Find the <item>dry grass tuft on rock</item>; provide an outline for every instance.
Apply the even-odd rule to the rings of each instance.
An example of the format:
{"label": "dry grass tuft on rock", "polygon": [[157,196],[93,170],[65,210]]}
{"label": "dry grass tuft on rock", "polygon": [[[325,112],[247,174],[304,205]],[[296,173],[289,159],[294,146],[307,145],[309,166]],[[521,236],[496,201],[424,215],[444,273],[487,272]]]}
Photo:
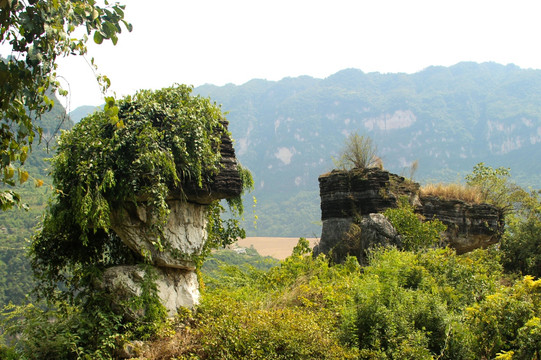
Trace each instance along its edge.
{"label": "dry grass tuft on rock", "polygon": [[436,184],[429,184],[420,188],[421,197],[433,196],[445,200],[460,200],[472,204],[476,204],[483,203],[483,195],[481,191],[478,187],[462,185],[463,184],[445,184],[440,183]]}

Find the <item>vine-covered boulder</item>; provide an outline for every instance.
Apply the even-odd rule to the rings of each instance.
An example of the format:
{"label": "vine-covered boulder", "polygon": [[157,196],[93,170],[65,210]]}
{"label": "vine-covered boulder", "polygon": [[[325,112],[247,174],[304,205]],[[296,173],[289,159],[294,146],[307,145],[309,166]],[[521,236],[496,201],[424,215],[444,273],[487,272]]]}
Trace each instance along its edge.
{"label": "vine-covered boulder", "polygon": [[[123,275],[114,276],[122,267],[145,263],[156,267],[159,274],[167,274],[167,279],[171,279],[187,270],[195,277],[194,268],[212,247],[228,245],[244,234],[235,219],[221,220],[220,215],[224,211],[219,199],[227,199],[234,214],[242,211],[241,197],[243,190],[252,186],[251,174],[238,164],[225,118],[219,106],[206,98],[191,95],[192,88],[180,85],[156,91],[144,90],[116,102],[109,99],[103,111],[98,111],[82,120],[71,131],[63,133],[58,142],[57,154],[52,158],[52,174],[55,192],[45,216],[42,227],[33,240],[31,253],[33,269],[40,280],[40,291],[50,299],[67,297],[76,302],[92,297],[92,279],[104,273],[109,274],[105,279],[129,279]],[[171,302],[167,291],[160,291],[156,295],[163,305]],[[193,306],[197,298],[193,301],[173,301],[176,305]],[[100,285],[102,289],[112,289],[113,284]],[[63,290],[58,293],[58,284]],[[155,281],[162,281],[163,275]]]}

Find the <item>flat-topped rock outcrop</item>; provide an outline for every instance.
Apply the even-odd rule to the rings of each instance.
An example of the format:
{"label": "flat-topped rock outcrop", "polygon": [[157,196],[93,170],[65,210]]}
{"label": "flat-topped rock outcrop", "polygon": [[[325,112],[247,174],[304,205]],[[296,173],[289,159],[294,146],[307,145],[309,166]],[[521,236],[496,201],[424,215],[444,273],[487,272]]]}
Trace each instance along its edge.
{"label": "flat-topped rock outcrop", "polygon": [[[457,253],[463,253],[494,244],[500,240],[504,225],[502,212],[494,206],[487,204],[471,204],[458,200],[444,200],[434,197],[419,197],[419,184],[378,168],[369,169],[335,170],[319,177],[323,227],[320,242],[313,251],[315,255],[320,253],[331,254],[334,261],[341,261],[347,254],[356,256],[361,263],[365,263],[365,253],[368,248],[377,244],[400,246],[400,237],[387,229],[390,225],[383,215],[376,217],[372,215],[383,213],[386,209],[398,207],[399,199],[405,197],[421,217],[428,220],[437,218],[448,227],[442,236],[444,244],[456,249]],[[358,239],[351,239],[354,233],[358,233]]]}
{"label": "flat-topped rock outcrop", "polygon": [[[180,199],[184,194],[188,201],[200,204],[207,205],[215,200],[222,199],[227,199],[235,197],[241,194],[243,185],[239,173],[238,164],[232,140],[226,131],[221,135],[220,154],[221,154],[220,163],[221,168],[218,174],[209,179],[204,180],[202,186],[192,183],[184,183],[182,187],[182,191],[174,191],[171,193]],[[228,125],[227,121],[222,120],[222,124],[226,130]]]}
{"label": "flat-topped rock outcrop", "polygon": [[370,168],[365,170],[354,169],[350,171],[336,170],[320,176],[319,181],[321,202],[322,220],[334,218],[345,218],[373,213],[379,213],[390,207],[397,207],[399,198],[406,195],[412,204],[418,205],[418,198],[419,184],[408,181],[404,178],[386,171],[375,168]]}

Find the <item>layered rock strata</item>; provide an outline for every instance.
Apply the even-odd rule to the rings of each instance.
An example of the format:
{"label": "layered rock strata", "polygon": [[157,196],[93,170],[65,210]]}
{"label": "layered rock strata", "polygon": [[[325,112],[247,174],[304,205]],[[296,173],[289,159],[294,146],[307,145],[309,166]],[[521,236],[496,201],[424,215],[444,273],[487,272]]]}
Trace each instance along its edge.
{"label": "layered rock strata", "polygon": [[434,197],[421,197],[422,206],[420,210],[423,216],[427,219],[437,218],[448,227],[443,236],[445,243],[455,249],[458,254],[469,252],[479,248],[485,248],[490,245],[495,244],[499,242],[504,229],[503,212],[490,204],[469,204],[460,200],[445,200]]}
{"label": "layered rock strata", "polygon": [[217,199],[226,199],[234,197],[241,193],[243,184],[239,174],[238,163],[232,141],[227,131],[227,121],[222,121],[225,130],[221,136],[220,152],[221,156],[220,163],[221,168],[218,174],[208,179],[203,179],[202,186],[192,183],[184,183],[181,188],[171,192],[178,198],[186,197],[188,201],[200,204],[207,205]]}
{"label": "layered rock strata", "polygon": [[374,213],[379,213],[390,207],[397,207],[399,198],[405,195],[414,206],[419,205],[418,193],[419,189],[419,184],[411,182],[400,176],[375,168],[371,168],[366,170],[356,169],[350,171],[340,170],[335,170],[319,177],[321,204],[322,220],[337,218],[345,218]]}
{"label": "layered rock strata", "polygon": [[[372,168],[363,170],[355,169],[348,171],[335,170],[319,177],[323,228],[320,242],[313,251],[315,255],[321,253],[330,254],[335,261],[341,261],[347,254],[356,256],[361,263],[365,263],[366,249],[376,244],[392,244],[400,246],[400,238],[389,230],[381,231],[389,226],[380,218],[373,215],[383,213],[387,208],[398,208],[399,199],[405,197],[423,219],[437,218],[448,227],[443,235],[444,243],[456,249],[458,254],[486,247],[499,241],[503,228],[503,214],[496,207],[486,204],[468,204],[459,200],[443,200],[433,197],[419,198],[419,184],[381,169]],[[357,233],[357,242],[351,240]],[[373,225],[376,218],[379,226]]]}

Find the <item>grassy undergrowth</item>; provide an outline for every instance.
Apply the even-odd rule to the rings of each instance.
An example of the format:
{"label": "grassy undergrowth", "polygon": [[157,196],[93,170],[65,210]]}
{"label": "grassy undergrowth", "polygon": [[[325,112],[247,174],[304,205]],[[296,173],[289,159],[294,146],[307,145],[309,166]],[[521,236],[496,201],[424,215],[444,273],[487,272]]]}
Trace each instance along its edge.
{"label": "grassy undergrowth", "polygon": [[375,249],[371,254],[369,266],[361,268],[352,256],[343,264],[331,266],[324,256],[313,258],[302,239],[291,257],[265,271],[248,265],[236,266],[224,265],[221,272],[213,272],[203,295],[202,301],[196,312],[185,311],[177,319],[175,334],[148,344],[139,356],[146,359],[487,359],[534,359],[541,346],[540,318],[541,282],[530,277],[511,279],[504,276],[496,250],[478,250],[466,255],[457,256],[451,249],[433,249],[416,253],[389,249]]}
{"label": "grassy undergrowth", "polygon": [[181,309],[177,317],[145,341],[140,342],[107,328],[108,341],[101,344],[110,347],[111,353],[104,348],[89,357],[89,353],[69,346],[77,343],[78,317],[46,321],[47,317],[35,316],[27,338],[19,337],[15,347],[0,346],[0,355],[7,359],[42,359],[46,353],[49,358],[62,359],[119,358],[118,349],[130,344],[133,358],[154,360],[163,359],[538,359],[541,348],[541,280],[504,274],[497,249],[479,250],[459,256],[451,249],[427,249],[416,252],[399,250],[395,248],[375,248],[370,252],[369,265],[361,268],[353,256],[341,264],[330,264],[326,256],[312,257],[307,240],[300,239],[291,256],[281,262],[260,256],[252,249],[245,254],[237,254],[230,250],[220,250],[212,256],[201,275],[205,284],[200,305],[194,310]]}

